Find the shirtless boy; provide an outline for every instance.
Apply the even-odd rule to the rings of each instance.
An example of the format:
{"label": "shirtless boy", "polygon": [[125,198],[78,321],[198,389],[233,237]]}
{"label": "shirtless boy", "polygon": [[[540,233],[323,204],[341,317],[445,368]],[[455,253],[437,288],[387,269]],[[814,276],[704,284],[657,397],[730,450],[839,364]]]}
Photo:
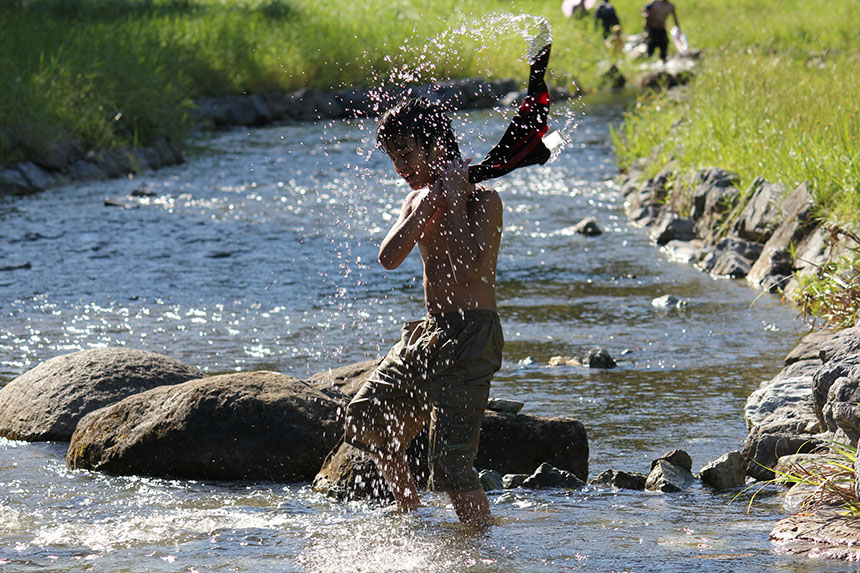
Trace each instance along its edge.
{"label": "shirtless boy", "polygon": [[421,502],[407,461],[406,450],[413,438],[429,423],[431,488],[448,494],[460,520],[470,526],[484,527],[491,524],[489,504],[474,469],[483,412],[487,404],[491,376],[500,368],[503,338],[496,308],[495,291],[496,266],[501,236],[503,207],[499,196],[493,189],[469,183],[467,163],[462,160],[448,117],[438,106],[422,98],[410,98],[388,111],[381,120],[376,140],[392,160],[395,169],[412,189],[403,202],[399,217],[382,242],[378,258],[386,269],[398,268],[417,243],[422,260],[426,318],[405,324],[400,338],[347,407],[345,441],[370,453],[402,511],[417,508]]}
{"label": "shirtless boy", "polygon": [[667,0],[656,0],[646,5],[642,15],[645,20],[645,30],[647,34],[647,54],[650,58],[656,49],[659,49],[661,61],[665,62],[667,58],[668,44],[668,37],[666,27],[666,23],[670,15],[673,17],[675,25],[680,28],[674,4]]}

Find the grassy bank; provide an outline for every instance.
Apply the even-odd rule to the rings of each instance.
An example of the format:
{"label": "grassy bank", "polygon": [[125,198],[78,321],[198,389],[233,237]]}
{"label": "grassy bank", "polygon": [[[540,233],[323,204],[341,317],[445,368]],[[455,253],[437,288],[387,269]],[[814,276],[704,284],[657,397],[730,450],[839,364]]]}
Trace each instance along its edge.
{"label": "grassy bank", "polygon": [[[841,240],[860,224],[860,81],[860,39],[851,29],[860,18],[860,5],[852,0],[810,1],[749,0],[745,1],[700,0],[689,3],[686,28],[694,44],[709,49],[695,82],[679,97],[663,93],[641,100],[615,135],[620,168],[625,168],[638,158],[656,155],[656,161],[648,167],[656,173],[674,159],[681,173],[716,166],[738,172],[742,191],[757,176],[784,184],[788,191],[807,180],[816,200],[816,216],[827,227],[849,229],[849,233],[832,233]],[[804,314],[835,326],[853,325],[860,315],[860,258],[855,253],[821,267],[816,275],[804,277],[795,299]],[[681,178],[673,184],[671,200],[683,210],[689,209],[691,197]],[[719,25],[706,26],[706,19]]]}
{"label": "grassy bank", "polygon": [[376,85],[407,76],[397,70],[419,70],[418,82],[478,75],[486,77],[525,79],[527,70],[523,63],[525,43],[516,31],[497,20],[488,24],[488,15],[501,13],[545,15],[554,27],[557,41],[551,74],[556,84],[565,84],[576,78],[589,85],[596,78],[598,63],[605,55],[602,39],[589,22],[564,20],[557,2],[506,2],[501,0],[416,3],[403,0],[358,2],[343,0],[10,0],[0,3],[0,82],[0,164],[34,156],[68,133],[88,148],[104,148],[120,143],[146,144],[159,134],[168,134],[180,142],[188,129],[193,99],[203,96],[292,90],[303,87],[332,88]]}
{"label": "grassy bank", "polygon": [[[696,80],[682,99],[659,94],[640,103],[617,134],[616,140],[621,168],[650,153],[657,144],[664,144],[654,170],[675,158],[683,170],[718,166],[739,172],[744,188],[757,174],[792,188],[803,181],[810,181],[823,219],[856,224],[860,215],[860,162],[857,151],[860,128],[860,85],[855,78],[860,68],[860,39],[850,29],[860,16],[860,5],[851,0],[724,2],[713,0],[698,0],[695,10],[688,8],[686,27],[695,45],[708,47],[708,56]],[[704,26],[703,16],[713,22],[729,22],[735,25]]]}

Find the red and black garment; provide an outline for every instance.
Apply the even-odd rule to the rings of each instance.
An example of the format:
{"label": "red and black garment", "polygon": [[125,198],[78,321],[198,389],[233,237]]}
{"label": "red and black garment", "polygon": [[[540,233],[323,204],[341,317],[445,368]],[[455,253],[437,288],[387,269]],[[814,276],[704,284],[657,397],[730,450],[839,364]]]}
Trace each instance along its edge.
{"label": "red and black garment", "polygon": [[541,140],[548,130],[548,119],[550,99],[544,76],[548,65],[551,43],[540,50],[530,65],[530,73],[527,94],[517,114],[498,143],[489,152],[481,163],[469,166],[469,182],[475,183],[502,176],[517,168],[535,164],[543,164],[549,159],[551,152]]}

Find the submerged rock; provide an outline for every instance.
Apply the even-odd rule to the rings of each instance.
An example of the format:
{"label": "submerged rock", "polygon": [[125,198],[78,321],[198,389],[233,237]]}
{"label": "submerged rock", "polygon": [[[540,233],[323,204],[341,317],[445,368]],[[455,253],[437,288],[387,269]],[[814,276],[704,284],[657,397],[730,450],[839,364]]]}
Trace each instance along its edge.
{"label": "submerged rock", "polygon": [[44,362],[10,382],[0,390],[0,437],[17,440],[38,441],[69,441],[79,421],[88,413],[137,393],[160,386],[177,384],[202,377],[203,373],[197,368],[168,357],[150,352],[124,348],[108,348],[82,351],[56,357]]}
{"label": "submerged rock", "polygon": [[582,220],[573,227],[573,231],[579,234],[587,236],[597,236],[602,234],[602,231],[599,226],[596,219],[589,217]]}
{"label": "submerged rock", "polygon": [[616,367],[616,363],[614,359],[607,350],[601,347],[597,347],[588,351],[582,360],[582,364],[591,368],[611,369]]}
{"label": "submerged rock", "polygon": [[547,463],[543,463],[535,470],[533,474],[526,478],[520,486],[532,489],[557,488],[576,489],[585,486],[585,482],[570,472],[556,468]]}
{"label": "submerged rock", "polygon": [[296,378],[272,372],[253,372],[221,375],[152,389],[90,413],[80,421],[71,441],[66,464],[73,469],[88,469],[115,474],[217,480],[272,480],[282,482],[298,482],[312,479],[341,434],[341,426],[336,419],[337,402]]}
{"label": "submerged rock", "polygon": [[644,490],[646,484],[647,476],[639,472],[628,472],[610,469],[602,472],[588,482],[590,485],[609,486],[621,489]]}

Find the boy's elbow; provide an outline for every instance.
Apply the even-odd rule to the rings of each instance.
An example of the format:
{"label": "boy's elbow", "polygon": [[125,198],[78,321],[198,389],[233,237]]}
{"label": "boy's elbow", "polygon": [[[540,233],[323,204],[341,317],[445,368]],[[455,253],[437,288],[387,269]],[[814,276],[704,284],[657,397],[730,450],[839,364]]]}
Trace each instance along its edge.
{"label": "boy's elbow", "polygon": [[393,270],[399,266],[399,261],[395,261],[389,256],[382,252],[380,252],[377,258],[378,262],[387,270]]}

